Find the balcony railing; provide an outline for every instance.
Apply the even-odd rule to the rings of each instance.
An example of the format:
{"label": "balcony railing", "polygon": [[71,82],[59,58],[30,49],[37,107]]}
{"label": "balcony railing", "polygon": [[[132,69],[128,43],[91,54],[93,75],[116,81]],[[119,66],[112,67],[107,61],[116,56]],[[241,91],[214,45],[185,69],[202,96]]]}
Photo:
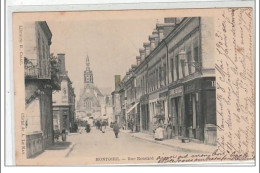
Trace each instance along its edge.
{"label": "balcony railing", "polygon": [[24,63],[24,68],[25,78],[28,79],[51,79],[50,64],[46,61],[48,60],[42,61],[42,62],[41,68],[39,65],[37,59],[31,59],[25,58]]}

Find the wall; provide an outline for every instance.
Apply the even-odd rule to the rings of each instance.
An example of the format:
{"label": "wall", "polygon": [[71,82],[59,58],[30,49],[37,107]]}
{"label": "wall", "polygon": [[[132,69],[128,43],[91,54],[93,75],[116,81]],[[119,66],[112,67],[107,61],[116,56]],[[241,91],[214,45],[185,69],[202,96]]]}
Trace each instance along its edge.
{"label": "wall", "polygon": [[61,82],[61,90],[59,91],[55,91],[53,94],[53,106],[63,105],[64,106],[66,105],[67,107],[68,103],[68,98],[69,98],[68,94],[69,96],[68,92],[69,94],[68,87],[68,81],[64,79]]}
{"label": "wall", "polygon": [[27,151],[26,149],[27,154],[27,158],[30,158],[37,155],[38,154],[39,154],[44,150],[43,148],[43,144],[42,133],[38,132],[40,133],[27,134],[26,137],[26,145]]}
{"label": "wall", "polygon": [[28,58],[29,59],[37,59],[38,57],[37,52],[37,48],[36,35],[37,37],[35,25],[34,21],[29,23],[25,23],[24,28],[24,57]]}
{"label": "wall", "polygon": [[27,124],[27,126],[26,130],[28,133],[41,132],[41,121],[40,106],[40,102],[39,98],[37,98],[31,102],[26,109],[25,112]]}
{"label": "wall", "polygon": [[215,52],[214,54],[215,48],[215,43],[214,38],[215,40],[214,31],[214,18],[212,17],[202,17],[201,20],[201,44],[203,68],[206,69],[215,69],[215,56],[214,58]]}
{"label": "wall", "polygon": [[50,145],[53,144],[53,122],[52,105],[52,90],[49,88],[45,89],[44,92],[46,94],[44,94],[40,96],[41,117],[41,124],[43,133],[44,149]]}
{"label": "wall", "polygon": [[[26,107],[25,112],[27,123],[27,132],[37,132],[41,131],[41,118],[40,107],[40,103],[39,98],[35,98],[31,103],[25,105]],[[25,86],[25,94],[26,100],[32,97],[38,89],[38,85],[36,81],[26,81]]]}

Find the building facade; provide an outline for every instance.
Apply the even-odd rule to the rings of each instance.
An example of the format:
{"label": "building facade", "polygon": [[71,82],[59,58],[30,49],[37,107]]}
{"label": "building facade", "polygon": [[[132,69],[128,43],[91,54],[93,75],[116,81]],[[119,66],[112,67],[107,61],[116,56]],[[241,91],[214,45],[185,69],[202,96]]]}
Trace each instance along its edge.
{"label": "building facade", "polygon": [[40,153],[49,146],[53,144],[53,128],[52,105],[52,90],[59,90],[60,88],[59,84],[55,77],[58,77],[52,73],[52,69],[50,55],[50,49],[52,34],[46,22],[42,21],[32,23],[26,23],[24,31],[25,35],[24,40],[24,60],[25,82],[25,100],[26,130],[26,142],[27,156],[28,158]]}
{"label": "building facade", "polygon": [[[137,67],[133,69],[133,72],[126,74],[128,80],[124,82],[131,85],[125,85],[126,90],[131,88],[127,97],[127,103],[131,104],[135,103],[137,108],[140,104],[140,131],[147,133],[152,134],[160,123],[165,129],[165,138],[175,138],[180,139],[187,138],[193,141],[216,145],[216,102],[215,79],[214,35],[214,24],[212,18],[196,17],[188,17],[186,18],[165,18],[164,24],[156,24],[156,28],[149,37],[149,42],[145,42],[139,51],[140,55],[136,57],[137,63]],[[126,107],[126,112],[132,111],[132,107]],[[132,86],[130,82],[134,81]],[[135,90],[135,92],[130,91]]]}
{"label": "building facade", "polygon": [[111,93],[112,97],[113,114],[113,120],[118,122],[120,125],[121,127],[124,122],[122,120],[122,110],[123,112],[121,98],[120,94],[122,94],[122,91],[120,85],[121,81],[121,77],[122,76],[118,75],[113,76],[115,77],[115,90]]}
{"label": "building facade", "polygon": [[76,95],[75,94],[73,86],[72,88],[72,83],[69,77],[65,67],[65,54],[57,54],[57,58],[59,63],[59,76],[61,84],[61,90],[53,93],[53,124],[54,130],[59,130],[60,132],[64,129],[68,132],[74,132],[75,120],[75,99]]}

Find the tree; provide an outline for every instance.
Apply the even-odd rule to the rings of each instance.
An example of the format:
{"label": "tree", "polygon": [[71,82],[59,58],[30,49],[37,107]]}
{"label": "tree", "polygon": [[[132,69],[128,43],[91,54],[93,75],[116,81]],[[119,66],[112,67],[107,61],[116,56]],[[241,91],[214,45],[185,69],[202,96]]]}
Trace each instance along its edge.
{"label": "tree", "polygon": [[61,89],[60,84],[61,83],[60,79],[59,70],[60,72],[59,68],[59,65],[57,56],[54,56],[53,53],[51,53],[50,58],[51,74],[51,83],[54,91],[55,90],[59,90]]}

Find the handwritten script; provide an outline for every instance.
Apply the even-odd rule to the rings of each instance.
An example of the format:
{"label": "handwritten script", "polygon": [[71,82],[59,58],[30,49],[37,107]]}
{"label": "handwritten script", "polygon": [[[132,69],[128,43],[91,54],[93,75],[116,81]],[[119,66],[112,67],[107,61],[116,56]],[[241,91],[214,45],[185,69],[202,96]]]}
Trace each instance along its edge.
{"label": "handwritten script", "polygon": [[243,156],[240,160],[245,160],[248,158],[254,158],[254,149],[255,145],[254,130],[255,126],[254,111],[255,107],[254,72],[254,62],[253,39],[253,29],[252,8],[230,8],[232,9],[225,10],[217,20],[218,27],[215,33],[216,51],[216,61],[217,103],[217,113],[218,135],[218,150],[230,156]]}

